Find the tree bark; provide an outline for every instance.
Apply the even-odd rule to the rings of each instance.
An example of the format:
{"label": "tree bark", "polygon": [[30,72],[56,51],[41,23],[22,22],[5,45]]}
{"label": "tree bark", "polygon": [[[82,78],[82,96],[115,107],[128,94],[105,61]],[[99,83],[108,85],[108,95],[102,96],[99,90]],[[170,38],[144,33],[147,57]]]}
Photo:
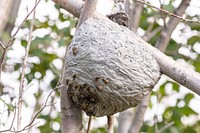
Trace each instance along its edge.
{"label": "tree bark", "polygon": [[74,106],[71,100],[68,96],[67,92],[67,88],[63,87],[61,91],[61,111],[62,123],[61,127],[62,133],[79,133],[81,132],[83,128],[82,123],[82,111]]}
{"label": "tree bark", "polygon": [[92,17],[96,9],[96,5],[98,1],[99,0],[87,0],[81,13],[78,23],[77,28],[80,27],[81,24],[87,20],[87,19]]}
{"label": "tree bark", "polygon": [[142,103],[137,106],[135,112],[134,119],[133,117],[132,123],[129,130],[128,129],[128,133],[139,133],[141,128],[143,124],[144,118],[145,113],[148,106],[150,97],[151,96],[150,94],[146,96]]}
{"label": "tree bark", "polygon": [[134,8],[131,10],[131,14],[130,19],[131,17],[130,25],[130,29],[134,32],[136,32],[139,24],[141,13],[142,15],[143,8],[143,4],[139,3],[140,2],[135,2]]}
{"label": "tree bark", "polygon": [[0,37],[2,34],[4,30],[5,32],[5,30],[10,34],[14,26],[13,23],[14,25],[15,18],[16,18],[19,7],[21,0],[1,0],[0,3],[0,19],[1,17],[0,22]]}
{"label": "tree bark", "polygon": [[16,16],[17,18],[18,11],[21,1],[22,0],[14,0],[13,4],[12,5],[11,10],[12,10],[9,16],[9,19],[7,23],[4,31],[8,32],[10,35],[14,26],[16,18],[15,20]]}
{"label": "tree bark", "polygon": [[131,109],[127,109],[126,111],[121,112],[118,118],[118,121],[119,125],[118,123],[117,133],[128,133],[128,131],[129,129],[134,116],[134,115],[132,107]]}
{"label": "tree bark", "polygon": [[1,17],[0,22],[0,36],[1,36],[3,32],[9,18],[9,15],[11,11],[12,3],[13,5],[13,0],[1,0],[0,3],[0,19]]}

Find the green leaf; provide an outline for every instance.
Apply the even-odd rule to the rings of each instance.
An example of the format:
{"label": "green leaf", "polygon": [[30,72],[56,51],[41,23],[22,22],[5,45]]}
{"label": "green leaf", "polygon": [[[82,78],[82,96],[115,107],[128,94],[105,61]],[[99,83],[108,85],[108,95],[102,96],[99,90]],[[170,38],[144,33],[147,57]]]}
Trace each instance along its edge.
{"label": "green leaf", "polygon": [[188,23],[189,27],[190,25],[191,30],[195,30],[199,31],[200,27],[200,24],[198,23]]}
{"label": "green leaf", "polygon": [[172,82],[173,90],[176,90],[174,91],[179,92],[180,88],[179,90],[180,86],[180,85],[175,82]]}
{"label": "green leaf", "polygon": [[196,42],[200,42],[200,36],[195,36],[191,37],[189,40],[188,38],[187,44],[190,45],[194,45]]}
{"label": "green leaf", "polygon": [[166,50],[173,51],[173,52],[178,50],[180,47],[180,45],[176,43],[176,40],[175,42],[172,38],[169,43],[169,45],[168,45]]}
{"label": "green leaf", "polygon": [[183,106],[185,107],[182,107],[176,110],[182,115],[184,115],[188,117],[188,116],[192,114],[197,115],[199,114],[197,113],[192,109],[188,106]]}
{"label": "green leaf", "polygon": [[174,7],[172,4],[167,4],[169,5],[163,5],[163,9],[164,9],[170,12],[173,12],[175,8]]}
{"label": "green leaf", "polygon": [[194,94],[190,93],[189,93],[187,94],[186,94],[184,98],[186,105],[188,105],[190,101],[194,98]]}
{"label": "green leaf", "polygon": [[200,72],[200,62],[198,61],[194,61],[193,63],[193,67],[194,66],[196,71],[199,72]]}

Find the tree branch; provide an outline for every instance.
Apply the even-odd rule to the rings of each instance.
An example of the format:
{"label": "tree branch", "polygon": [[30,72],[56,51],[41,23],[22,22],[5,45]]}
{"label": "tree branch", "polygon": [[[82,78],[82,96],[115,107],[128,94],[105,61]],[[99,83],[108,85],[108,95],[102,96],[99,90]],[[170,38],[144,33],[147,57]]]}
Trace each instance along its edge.
{"label": "tree branch", "polygon": [[186,19],[182,17],[180,17],[182,16],[175,13],[172,13],[168,11],[161,8],[156,7],[142,0],[133,0],[138,2],[144,4],[151,7],[164,13],[179,19],[186,22],[200,23],[200,20],[194,20]]}
{"label": "tree branch", "polygon": [[61,90],[61,111],[62,123],[61,127],[62,133],[79,133],[81,132],[83,127],[82,124],[82,111],[74,106],[71,100],[68,96],[67,89],[68,88],[64,87]]}
{"label": "tree branch", "polygon": [[[61,98],[60,102],[61,106],[61,129],[62,133],[81,133],[83,128],[82,121],[82,111],[78,108],[73,105],[72,101],[69,97],[67,92],[68,86],[65,84],[67,84],[65,80],[65,66],[66,52],[64,57],[61,76],[60,78],[57,86],[61,86],[60,89],[61,87],[60,95],[61,93]],[[67,48],[66,46],[66,50],[67,52]]]}
{"label": "tree branch", "polygon": [[90,133],[91,126],[92,120],[92,116],[89,116],[89,119],[87,129],[86,133]]}
{"label": "tree branch", "polygon": [[[17,130],[20,130],[21,128],[21,123],[22,115],[21,117],[22,109],[22,105],[24,89],[24,83],[25,73],[27,66],[27,61],[29,53],[29,51],[31,44],[32,35],[33,27],[35,19],[35,8],[33,11],[33,17],[31,22],[29,34],[27,46],[25,50],[25,55],[24,57],[22,70],[20,82],[19,92],[18,105],[17,120]],[[37,4],[37,0],[35,0],[35,5]]]}
{"label": "tree branch", "polygon": [[137,106],[136,109],[134,117],[132,121],[132,123],[128,132],[129,133],[139,133],[140,130],[143,124],[144,118],[145,113],[148,106],[150,97],[151,96],[150,94],[146,96],[142,103]]}
{"label": "tree branch", "polygon": [[[170,19],[164,28],[161,33],[161,36],[159,37],[155,47],[156,47],[162,51],[163,53],[167,47],[169,40],[170,42],[172,32],[173,32],[176,27],[180,21],[180,18],[175,17],[171,17]],[[187,7],[188,7],[191,0],[183,0],[180,4],[179,6],[175,11],[176,16],[182,16],[184,13]]]}
{"label": "tree branch", "polygon": [[108,123],[107,121],[108,128],[107,126],[108,133],[114,133],[114,116],[112,115],[108,116],[107,115]]}
{"label": "tree branch", "polygon": [[186,87],[192,91],[200,95],[200,74],[191,69],[187,68],[184,67],[175,61],[171,58],[167,56],[157,49],[153,47],[150,47],[152,50],[161,69],[162,73],[168,76],[180,84]]}
{"label": "tree branch", "polygon": [[85,1],[84,7],[81,13],[78,23],[77,28],[80,27],[81,24],[87,20],[87,19],[92,17],[96,9],[96,7],[98,0],[86,0],[86,3]]}
{"label": "tree branch", "polygon": [[118,123],[117,133],[128,133],[128,131],[129,129],[134,116],[134,111],[133,113],[132,107],[131,109],[127,109],[127,110],[120,113],[118,118],[118,122],[119,124]]}
{"label": "tree branch", "polygon": [[142,15],[143,8],[143,4],[139,3],[140,2],[135,2],[135,6],[134,7],[131,11],[131,14],[130,19],[131,17],[130,25],[130,29],[134,32],[136,32],[139,24],[141,13]]}

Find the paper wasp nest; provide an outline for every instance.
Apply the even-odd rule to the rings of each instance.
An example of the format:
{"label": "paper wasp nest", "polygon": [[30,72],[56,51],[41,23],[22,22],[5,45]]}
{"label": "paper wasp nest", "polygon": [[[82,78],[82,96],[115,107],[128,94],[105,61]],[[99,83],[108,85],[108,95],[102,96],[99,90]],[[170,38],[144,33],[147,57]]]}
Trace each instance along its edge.
{"label": "paper wasp nest", "polygon": [[84,22],[76,32],[72,41],[68,49],[66,63],[65,79],[69,95],[76,106],[85,111],[88,115],[99,116],[110,115],[127,109],[128,108],[133,107],[140,103],[144,98],[153,88],[160,78],[160,69],[152,53],[148,48],[148,44],[135,34],[128,29],[109,20],[92,18]]}

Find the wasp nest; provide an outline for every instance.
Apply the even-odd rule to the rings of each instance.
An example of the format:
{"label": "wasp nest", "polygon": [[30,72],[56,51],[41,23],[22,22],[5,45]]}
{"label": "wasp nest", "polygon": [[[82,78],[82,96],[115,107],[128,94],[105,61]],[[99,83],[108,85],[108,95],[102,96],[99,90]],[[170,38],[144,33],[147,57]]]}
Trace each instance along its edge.
{"label": "wasp nest", "polygon": [[119,25],[109,20],[103,19],[103,20],[92,18],[82,24],[76,32],[72,41],[68,49],[66,63],[65,79],[68,90],[67,90],[70,97],[76,106],[85,111],[88,115],[99,116],[110,115],[127,109],[128,108],[133,107],[140,103],[144,98],[152,89],[158,81],[160,77],[160,69],[152,53],[148,48],[148,44],[135,34],[125,27]]}

